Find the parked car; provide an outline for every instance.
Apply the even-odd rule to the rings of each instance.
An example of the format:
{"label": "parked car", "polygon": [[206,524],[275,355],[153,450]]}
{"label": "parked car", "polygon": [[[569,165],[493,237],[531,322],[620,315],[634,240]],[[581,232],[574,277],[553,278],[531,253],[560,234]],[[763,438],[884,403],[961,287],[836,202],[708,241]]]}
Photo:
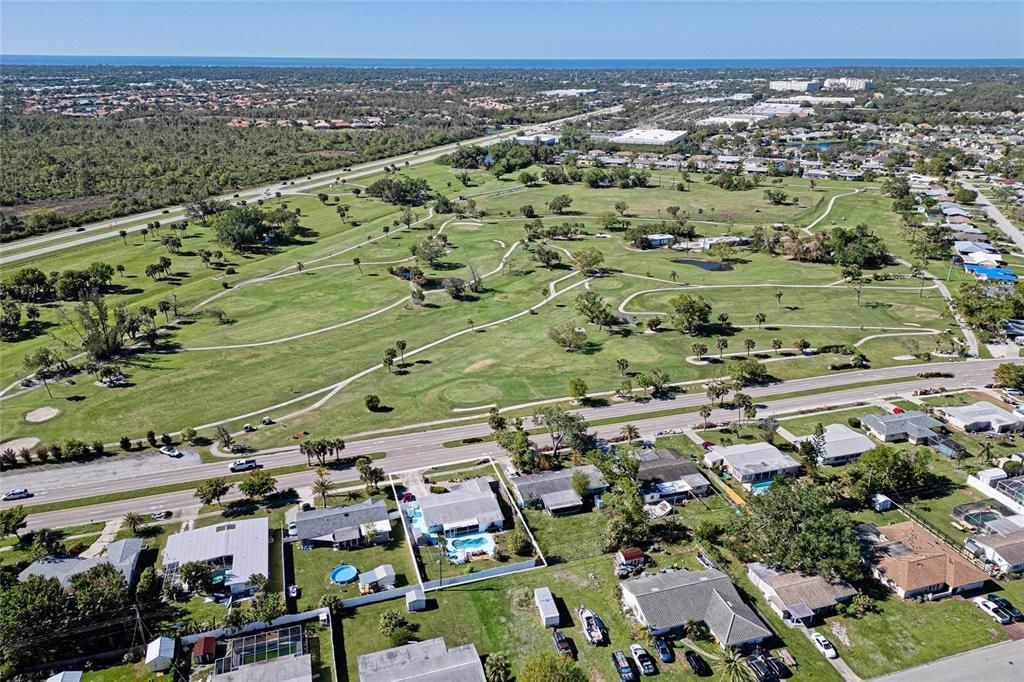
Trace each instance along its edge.
{"label": "parked car", "polygon": [[761,657],[755,655],[747,658],[746,663],[754,678],[758,682],[777,682],[778,678]]}
{"label": "parked car", "polygon": [[629,660],[622,651],[616,651],[611,654],[613,664],[619,676],[621,682],[636,682],[637,677]]}
{"label": "parked car", "polygon": [[669,663],[674,660],[674,654],[671,648],[665,640],[659,637],[654,639],[654,646],[662,662]]}
{"label": "parked car", "polygon": [[288,523],[287,529],[287,533],[289,536],[293,536],[297,535],[297,524],[294,520]]}
{"label": "parked car", "polygon": [[251,470],[259,468],[259,465],[255,459],[239,459],[241,460],[236,460],[229,465],[229,470],[232,472],[239,472]]}
{"label": "parked car", "polygon": [[171,518],[174,514],[168,510],[163,511],[156,512],[151,515],[152,520],[163,520]]}
{"label": "parked car", "polygon": [[2,496],[3,501],[8,501],[28,498],[32,496],[32,495],[27,488],[13,489]]}
{"label": "parked car", "polygon": [[761,658],[765,664],[774,674],[778,678],[787,678],[790,674],[789,669],[779,660],[769,653],[761,653]]}
{"label": "parked car", "polygon": [[811,635],[811,640],[814,645],[826,658],[833,659],[838,658],[838,653],[829,640],[819,633],[813,632]]}
{"label": "parked car", "polygon": [[411,502],[415,500],[415,495],[410,492],[405,492],[402,496],[400,501],[403,503],[407,503]]}
{"label": "parked car", "polygon": [[695,675],[703,677],[710,676],[712,672],[710,665],[696,652],[688,649],[685,654],[685,659],[691,670]]}
{"label": "parked car", "polygon": [[975,597],[972,600],[980,609],[1001,625],[1006,625],[1011,623],[1012,619],[1009,614],[992,602],[984,597]]}
{"label": "parked car", "polygon": [[573,658],[573,653],[571,645],[565,635],[557,628],[552,631],[552,638],[554,646],[558,655],[566,657]]}
{"label": "parked car", "polygon": [[1013,620],[1018,621],[1024,620],[1024,614],[1003,597],[995,595],[988,595],[987,599],[1008,614]]}
{"label": "parked car", "polygon": [[170,457],[181,457],[182,453],[172,446],[162,446],[159,448],[159,452]]}
{"label": "parked car", "polygon": [[894,407],[892,411],[895,415],[903,414],[905,411],[903,408],[899,407]]}
{"label": "parked car", "polygon": [[652,658],[644,648],[639,644],[634,643],[630,647],[630,653],[637,667],[643,675],[649,676],[654,675],[658,672]]}

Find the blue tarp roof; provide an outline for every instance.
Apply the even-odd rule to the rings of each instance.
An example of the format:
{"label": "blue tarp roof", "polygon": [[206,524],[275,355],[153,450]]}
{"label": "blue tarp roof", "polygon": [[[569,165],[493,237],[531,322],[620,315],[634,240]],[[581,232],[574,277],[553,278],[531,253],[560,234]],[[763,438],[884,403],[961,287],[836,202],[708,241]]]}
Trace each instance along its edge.
{"label": "blue tarp roof", "polygon": [[982,276],[989,280],[1002,281],[1017,281],[1017,277],[1010,269],[996,268],[992,268],[975,265],[965,265],[965,270],[973,274]]}

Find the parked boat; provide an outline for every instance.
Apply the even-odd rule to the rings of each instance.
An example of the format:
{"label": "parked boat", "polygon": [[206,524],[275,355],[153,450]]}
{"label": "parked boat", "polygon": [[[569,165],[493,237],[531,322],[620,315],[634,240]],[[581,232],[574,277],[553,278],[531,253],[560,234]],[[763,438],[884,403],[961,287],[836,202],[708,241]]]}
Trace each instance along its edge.
{"label": "parked boat", "polygon": [[577,609],[585,639],[592,645],[596,646],[604,644],[605,639],[605,632],[599,619],[592,611],[582,606]]}

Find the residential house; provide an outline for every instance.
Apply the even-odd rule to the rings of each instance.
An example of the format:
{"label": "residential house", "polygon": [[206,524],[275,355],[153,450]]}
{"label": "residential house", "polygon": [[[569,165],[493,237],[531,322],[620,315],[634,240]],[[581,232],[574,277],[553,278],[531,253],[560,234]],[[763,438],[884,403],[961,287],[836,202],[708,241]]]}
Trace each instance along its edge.
{"label": "residential house", "polygon": [[663,500],[672,501],[693,497],[701,497],[707,494],[711,484],[693,463],[683,458],[677,450],[666,448],[640,450],[638,454],[639,461],[638,480],[645,503],[655,503]]}
{"label": "residential house", "polygon": [[45,682],[81,682],[83,678],[83,671],[62,671],[47,678]]}
{"label": "residential house", "polygon": [[752,484],[771,480],[777,477],[791,476],[799,473],[801,466],[797,461],[781,452],[775,446],[765,443],[754,443],[729,446],[714,446],[705,454],[704,463],[710,468],[723,469],[728,472],[747,489],[751,489]]}
{"label": "residential house", "polygon": [[483,532],[493,527],[503,528],[505,524],[504,515],[488,478],[473,478],[455,485],[446,493],[426,495],[418,500],[424,526],[430,535],[442,532],[446,535],[454,535],[473,532]]}
{"label": "residential house", "polygon": [[982,587],[989,576],[968,560],[950,548],[923,527],[912,520],[880,527],[870,524],[862,524],[857,527],[873,576],[903,599],[921,596],[931,599],[971,591]]}
{"label": "residential house", "polygon": [[862,425],[867,428],[870,434],[882,442],[896,442],[906,440],[915,445],[926,445],[936,440],[939,435],[933,430],[942,427],[941,422],[920,411],[912,410],[900,414],[868,415],[861,419]]}
{"label": "residential house", "polygon": [[57,579],[63,587],[69,587],[74,576],[87,572],[100,565],[110,564],[123,575],[129,591],[135,583],[138,560],[143,548],[143,540],[136,538],[129,538],[111,543],[107,548],[103,556],[93,558],[48,556],[35,561],[18,574],[19,580],[24,581],[33,575]]}
{"label": "residential house", "polygon": [[192,562],[203,562],[212,565],[216,571],[214,580],[223,590],[235,595],[250,593],[257,588],[248,579],[254,575],[269,576],[269,525],[267,518],[231,521],[169,535],[163,554],[163,568],[166,582],[178,582],[178,570],[182,565]]}
{"label": "residential house", "polygon": [[447,647],[442,637],[419,642],[414,642],[403,646],[358,656],[357,661],[358,673],[360,682],[485,682],[484,670],[474,644],[468,644],[452,648]]}
{"label": "residential house", "polygon": [[857,592],[849,583],[839,580],[831,581],[819,576],[773,569],[758,562],[747,564],[749,579],[764,595],[769,605],[789,627],[797,626],[810,627],[815,620],[833,613],[836,604],[849,602]]}
{"label": "residential house", "polygon": [[305,546],[312,546],[318,543],[326,543],[338,548],[350,548],[389,541],[391,536],[391,522],[388,508],[382,499],[369,499],[354,505],[329,507],[320,509],[298,510],[295,514],[296,531],[295,536]]}
{"label": "residential house", "polygon": [[1024,528],[1005,535],[974,535],[966,543],[968,548],[974,551],[976,555],[997,567],[1001,573],[1017,573],[1024,572]]}
{"label": "residential house", "polygon": [[753,610],[743,601],[730,580],[724,573],[712,569],[700,571],[680,570],[643,576],[621,583],[624,607],[655,636],[683,629],[689,621],[705,624],[721,646],[742,648],[760,643],[773,635]]}
{"label": "residential house", "polygon": [[578,472],[586,476],[587,484],[586,495],[593,495],[604,491],[608,487],[599,471],[592,465],[573,467],[510,478],[510,485],[520,507],[539,506],[553,515],[579,512],[583,507],[583,500],[573,487],[573,478]]}
{"label": "residential house", "polygon": [[[824,451],[818,455],[818,463],[822,465],[838,466],[848,463],[856,459],[865,452],[875,447],[874,442],[862,434],[843,424],[829,424],[824,429]],[[808,442],[813,442],[814,436],[804,436],[796,439],[795,443]]]}
{"label": "residential house", "polygon": [[1024,429],[1024,418],[1017,414],[1001,408],[994,404],[986,401],[978,401],[971,405],[956,407],[941,407],[938,411],[946,417],[947,424],[961,431],[968,432],[981,432],[1004,433],[1015,432]]}

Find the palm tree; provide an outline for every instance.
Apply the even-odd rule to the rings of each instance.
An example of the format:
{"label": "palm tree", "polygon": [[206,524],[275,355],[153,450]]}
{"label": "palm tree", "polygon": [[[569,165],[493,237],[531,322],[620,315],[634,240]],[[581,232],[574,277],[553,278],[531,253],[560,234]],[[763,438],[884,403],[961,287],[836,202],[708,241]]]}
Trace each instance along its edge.
{"label": "palm tree", "polygon": [[443,586],[443,572],[442,563],[443,559],[446,554],[446,539],[444,533],[440,531],[436,533],[436,537],[438,552],[438,569],[439,575],[438,590]]}
{"label": "palm tree", "polygon": [[746,338],[743,342],[744,347],[746,351],[747,358],[749,358],[751,351],[755,348],[756,344],[755,340],[751,338]]}
{"label": "palm tree", "polygon": [[353,264],[359,269],[360,274],[362,274],[361,265],[361,259],[357,257],[352,259]]}
{"label": "palm tree", "polygon": [[705,430],[708,426],[708,420],[711,415],[713,410],[710,405],[701,405],[698,410],[698,414],[702,417],[704,424]]}
{"label": "palm tree", "polygon": [[728,647],[721,656],[721,663],[722,671],[721,678],[722,682],[749,682],[750,676],[749,671],[745,663],[744,657],[740,651],[733,647]]}
{"label": "palm tree", "polygon": [[781,289],[780,289],[776,291],[774,295],[777,301],[778,307],[781,311],[781,301],[783,297],[784,293]]}
{"label": "palm tree", "polygon": [[766,315],[762,312],[758,312],[755,316],[755,321],[759,329],[761,329],[766,320]]}
{"label": "palm tree", "polygon": [[719,337],[716,341],[716,347],[719,352],[720,361],[723,358],[724,351],[728,346],[728,340],[723,337]]}
{"label": "palm tree", "polygon": [[628,424],[623,425],[621,429],[620,434],[626,439],[627,443],[631,445],[633,441],[639,439],[640,435],[639,430],[635,425],[627,423]]}
{"label": "palm tree", "polygon": [[126,245],[126,241],[127,231],[123,229],[121,229],[118,234],[122,239],[124,244]]}
{"label": "palm tree", "polygon": [[316,496],[321,498],[322,507],[327,507],[327,501],[332,489],[333,483],[331,479],[326,474],[326,469],[320,468],[317,471],[317,478],[313,481],[312,488],[312,493]]}
{"label": "palm tree", "polygon": [[128,529],[133,534],[137,534],[144,523],[144,518],[139,514],[135,512],[127,512],[122,519],[122,525]]}
{"label": "palm tree", "polygon": [[624,358],[620,358],[616,361],[616,365],[620,373],[620,376],[624,376],[626,371],[629,366],[629,362]]}
{"label": "palm tree", "polygon": [[396,349],[400,355],[400,361],[403,366],[405,364],[404,357],[404,352],[407,348],[407,344],[405,340],[400,339],[396,341],[394,345]]}
{"label": "palm tree", "polygon": [[780,351],[783,346],[783,342],[779,339],[773,339],[771,342],[772,347],[775,352]]}

